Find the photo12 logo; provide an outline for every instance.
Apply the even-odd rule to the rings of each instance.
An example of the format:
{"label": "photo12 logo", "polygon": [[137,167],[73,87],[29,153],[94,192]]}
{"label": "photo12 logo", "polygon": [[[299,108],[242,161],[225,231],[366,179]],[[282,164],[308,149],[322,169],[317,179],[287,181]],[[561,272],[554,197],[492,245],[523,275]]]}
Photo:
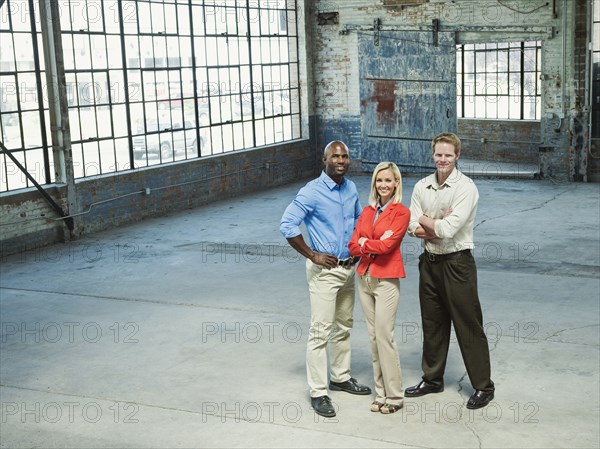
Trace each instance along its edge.
{"label": "photo12 logo", "polygon": [[134,322],[121,323],[115,322],[108,325],[102,325],[96,322],[65,322],[61,323],[55,322],[37,322],[33,323],[4,321],[0,323],[2,344],[10,340],[18,339],[22,343],[93,343],[97,343],[104,339],[117,343],[138,343],[139,341],[136,337],[139,331],[139,325]]}
{"label": "photo12 logo", "polygon": [[263,402],[261,403],[252,401],[243,403],[239,402],[232,403],[207,401],[201,403],[202,417],[202,422],[207,423],[209,416],[218,417],[222,423],[232,420],[237,423],[243,421],[253,423],[262,422],[274,423],[279,417],[288,423],[297,423],[302,417],[302,408],[298,403],[294,402],[283,403],[275,402]]}
{"label": "photo12 logo", "polygon": [[254,343],[263,342],[274,343],[279,340],[288,343],[298,343],[302,338],[303,332],[301,326],[295,322],[277,323],[279,322],[265,322],[261,323],[253,322],[237,322],[203,322],[201,326],[202,343],[206,343],[210,341],[218,341],[222,343]]}
{"label": "photo12 logo", "polygon": [[451,401],[446,403],[439,402],[431,403],[418,403],[405,401],[404,406],[401,410],[401,418],[403,423],[410,422],[419,421],[423,423],[449,423],[466,422],[471,423],[482,420],[489,423],[497,423],[501,421],[509,421],[514,423],[529,424],[535,424],[539,423],[538,415],[540,408],[536,402],[529,402],[523,403],[515,402],[507,406],[493,401],[483,408],[478,410],[470,410],[465,408],[465,404]]}
{"label": "photo12 logo", "polygon": [[[539,323],[532,321],[516,322],[510,325],[503,325],[494,321],[484,323],[483,330],[490,344],[495,344],[499,342],[503,339],[508,342],[531,344],[532,343],[537,343],[541,340],[537,337],[540,331]],[[399,341],[402,343],[422,339],[423,334],[420,322],[402,322],[399,327]],[[471,332],[468,328],[464,337],[467,342],[479,337],[479,328],[474,328]],[[450,342],[454,343],[458,341],[455,332],[451,331]]]}
{"label": "photo12 logo", "polygon": [[106,404],[101,404],[97,402],[89,402],[83,403],[75,401],[51,402],[2,402],[0,406],[1,417],[0,422],[4,424],[14,421],[22,423],[57,423],[61,422],[72,423],[97,423],[104,419],[117,423],[130,424],[139,422],[137,415],[139,411],[139,405],[126,402],[113,402]]}

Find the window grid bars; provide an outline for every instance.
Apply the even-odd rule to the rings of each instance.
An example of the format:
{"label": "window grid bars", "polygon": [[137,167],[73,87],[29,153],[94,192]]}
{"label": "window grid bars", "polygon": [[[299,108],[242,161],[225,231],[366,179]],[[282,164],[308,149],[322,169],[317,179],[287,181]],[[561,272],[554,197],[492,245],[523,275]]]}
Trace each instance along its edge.
{"label": "window grid bars", "polygon": [[[179,83],[179,101],[193,103],[194,128],[183,127],[185,133],[194,133],[198,142],[202,131],[212,141],[212,133],[218,133],[222,143],[226,127],[244,129],[231,148],[221,148],[221,152],[258,146],[268,142],[277,142],[300,137],[300,105],[281,104],[282,98],[287,96],[287,101],[299,101],[297,79],[291,72],[298,69],[298,33],[287,22],[295,2],[277,5],[248,2],[229,7],[227,13],[235,12],[238,18],[246,11],[247,18],[254,14],[259,20],[258,28],[253,28],[250,20],[236,22],[235,31],[228,22],[226,35],[213,34],[218,39],[238,39],[237,53],[246,47],[249,54],[243,65],[238,53],[238,76],[244,69],[249,77],[249,89],[244,89],[239,78],[237,92],[217,93],[220,97],[235,95],[241,100],[250,97],[251,112],[247,117],[242,109],[238,121],[224,122],[220,116],[217,121],[209,109],[213,127],[201,127],[198,103],[198,69],[208,71],[208,65],[198,65],[195,30],[198,25],[192,15],[192,6],[211,7],[215,2],[174,2],[176,18],[187,11],[187,25],[184,33],[177,19],[177,29],[168,26],[166,17],[161,18],[163,30],[159,33],[145,32],[136,24],[141,36],[159,36],[163,39],[177,38],[179,48],[186,38],[191,46],[189,64],[181,58],[178,68],[181,72],[187,67],[193,84],[191,96],[187,97],[183,89],[184,76],[180,74],[176,80],[171,79],[171,60],[166,55],[164,64],[168,74],[167,84]],[[77,171],[76,178],[134,168],[133,141],[135,133],[131,112],[132,99],[128,95],[127,87],[131,83],[126,38],[129,33],[124,19],[132,19],[132,5],[140,3],[121,0],[91,2],[87,1],[75,8],[67,1],[62,2],[69,21],[68,26],[63,26],[63,39],[70,38],[71,46],[64,50],[73,61],[73,66],[64,71],[73,83],[68,109],[79,118],[71,124],[76,128],[72,142],[74,156],[82,166]],[[18,133],[21,144],[13,151],[20,152],[26,167],[32,150],[43,153],[43,168],[39,182],[52,183],[48,137],[48,109],[44,108],[42,92],[44,73],[40,66],[42,48],[37,49],[40,33],[35,29],[29,29],[21,22],[16,30],[12,23],[13,17],[9,14],[9,29],[1,32],[13,35],[20,33],[30,34],[35,49],[37,105],[37,114],[40,118],[39,140],[42,144],[25,149],[23,114],[19,89],[15,93],[18,106],[15,111],[0,111],[2,117],[11,112],[19,118]],[[257,67],[264,72],[277,67],[276,78],[281,86],[264,86],[264,78],[259,86],[254,78]],[[8,179],[8,167],[3,160],[4,181],[0,187],[0,191],[30,186],[26,179],[21,186]],[[103,10],[95,22],[89,14],[82,22],[81,10],[99,6]],[[91,83],[89,90],[93,98],[83,98],[85,86],[78,88],[79,83]],[[203,44],[207,51],[207,22],[202,20]],[[287,136],[282,140],[267,134],[275,132],[285,128]],[[120,51],[120,67],[115,65],[111,52]],[[262,46],[278,53],[264,59]],[[275,104],[267,104],[267,94],[278,94]],[[85,46],[88,54],[81,56],[76,51],[79,44]],[[98,52],[102,52],[105,65],[96,66]],[[17,86],[22,73],[16,67],[13,73]],[[232,108],[238,109],[231,96],[228,115],[232,116]],[[82,115],[84,110],[94,117],[93,124]],[[104,96],[98,97],[97,86],[107,89]],[[262,141],[258,143],[259,127],[263,130]],[[252,52],[255,41],[259,51],[255,56]],[[115,107],[121,107],[122,115],[116,116]],[[34,0],[28,0],[29,7],[33,11]],[[115,90],[114,85],[121,82],[125,85]],[[118,129],[126,132],[118,131],[116,125],[120,120],[124,123]],[[123,166],[123,149],[128,164]],[[165,7],[173,2],[161,2],[161,8]],[[157,56],[154,50],[152,56],[155,66]],[[282,85],[285,72],[288,85]],[[32,15],[30,26],[35,26],[35,19]],[[226,53],[231,66],[232,54]],[[84,123],[91,132],[81,129]],[[2,76],[9,76],[12,72],[2,72]],[[13,60],[18,60],[13,47]],[[117,17],[118,23],[108,22]],[[267,121],[270,128],[265,134]],[[10,0],[2,6],[8,8]],[[241,45],[244,38],[248,46]],[[98,168],[89,170],[90,164]],[[237,28],[240,22],[245,27]],[[109,41],[113,44],[109,51]],[[258,114],[257,105],[262,112]]]}
{"label": "window grid bars", "polygon": [[[527,103],[533,99],[539,105],[540,100],[539,77],[539,62],[541,47],[538,41],[503,44],[465,44],[457,47],[460,54],[459,83],[462,92],[459,96],[458,103],[461,118],[468,118],[511,119],[511,73],[519,73],[518,100],[518,120],[534,119],[539,121],[539,106],[529,118],[525,108]],[[527,49],[535,49],[534,56],[534,70],[526,71],[526,53]],[[510,65],[511,54],[516,48],[520,52],[518,72],[513,71]],[[500,93],[499,75],[505,75],[507,80],[506,93]],[[507,67],[501,67],[498,56],[501,52],[508,52]],[[534,73],[533,84],[527,93],[526,73]],[[490,65],[486,59],[490,54],[495,56],[495,68],[489,69]],[[468,53],[472,54],[473,67],[469,71],[466,65]],[[467,78],[470,75],[474,83],[472,94],[468,92],[468,83]],[[500,110],[500,101],[503,97],[507,98],[506,112]],[[489,92],[489,79],[493,79],[496,87],[496,93]],[[484,58],[483,71],[478,70],[478,58]],[[479,88],[477,80],[482,77],[485,85]],[[467,108],[467,100],[473,104],[472,108]],[[491,108],[490,104],[494,105],[494,114],[490,114]],[[468,109],[473,111],[470,115]]]}

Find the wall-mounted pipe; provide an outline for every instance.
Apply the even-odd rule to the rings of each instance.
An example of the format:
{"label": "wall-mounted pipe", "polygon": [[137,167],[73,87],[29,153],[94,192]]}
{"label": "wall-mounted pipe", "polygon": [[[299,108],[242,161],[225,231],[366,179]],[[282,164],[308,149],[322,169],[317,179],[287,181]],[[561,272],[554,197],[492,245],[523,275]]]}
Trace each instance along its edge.
{"label": "wall-mounted pipe", "polygon": [[493,142],[494,143],[502,143],[525,144],[534,144],[539,145],[543,143],[540,141],[525,141],[503,140],[494,139],[480,138],[460,138],[461,141],[475,141],[481,143]]}
{"label": "wall-mounted pipe", "polygon": [[53,219],[56,220],[68,219],[70,218],[85,215],[91,212],[92,208],[98,205],[114,201],[129,196],[142,194],[147,195],[156,191],[197,183],[220,178],[258,169],[265,169],[266,165],[250,167],[249,169],[237,170],[238,171],[224,173],[217,175],[170,185],[150,188],[147,187],[142,190],[139,190],[125,194],[92,203],[85,211]]}
{"label": "wall-mounted pipe", "polygon": [[36,188],[51,207],[60,215],[59,221],[64,219],[68,229],[72,231],[74,228],[74,224],[72,218],[65,213],[61,206],[57,204],[54,200],[35,179],[27,170],[5,146],[1,141],[0,144],[0,153],[5,155],[10,158],[12,162],[16,165]]}

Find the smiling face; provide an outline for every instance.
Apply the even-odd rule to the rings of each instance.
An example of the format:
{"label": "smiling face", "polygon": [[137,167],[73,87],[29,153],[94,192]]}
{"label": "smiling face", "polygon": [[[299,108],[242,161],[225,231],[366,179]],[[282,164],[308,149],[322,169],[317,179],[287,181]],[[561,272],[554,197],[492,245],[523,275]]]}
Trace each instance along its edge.
{"label": "smiling face", "polygon": [[391,169],[387,168],[378,172],[375,179],[375,187],[379,197],[381,205],[385,205],[394,194],[399,182],[395,177]]}
{"label": "smiling face", "polygon": [[454,169],[461,153],[461,141],[454,133],[441,133],[432,140],[432,155],[437,171],[437,179],[440,184],[444,182]]}
{"label": "smiling face", "polygon": [[450,174],[456,165],[456,161],[459,159],[460,153],[456,152],[456,149],[455,145],[449,142],[442,141],[435,144],[433,154],[433,158],[438,174],[445,178]]}
{"label": "smiling face", "polygon": [[335,141],[326,146],[325,153],[323,158],[323,162],[325,166],[325,173],[339,185],[342,181],[344,176],[348,170],[350,161],[349,152],[346,146],[343,142]]}

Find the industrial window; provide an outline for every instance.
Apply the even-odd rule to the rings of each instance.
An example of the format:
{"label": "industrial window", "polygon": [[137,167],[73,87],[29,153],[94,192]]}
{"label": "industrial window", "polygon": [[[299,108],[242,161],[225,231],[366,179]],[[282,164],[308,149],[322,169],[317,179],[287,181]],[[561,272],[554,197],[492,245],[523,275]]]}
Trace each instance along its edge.
{"label": "industrial window", "polygon": [[541,48],[539,40],[530,42],[471,44],[457,46],[457,109],[458,117],[465,118],[534,120],[539,120],[541,107],[540,77],[541,69]]}
{"label": "industrial window", "polygon": [[[81,178],[288,141],[301,137],[296,0],[61,0],[59,4],[65,78],[74,176]],[[39,2],[32,0],[7,0],[0,8],[0,45],[2,65],[0,69],[0,137],[6,146],[41,183],[52,183],[52,152],[48,150],[51,128],[45,84],[42,36],[39,29],[31,29],[31,23],[40,25]],[[26,187],[30,184],[2,153],[2,175],[0,191]]]}
{"label": "industrial window", "polygon": [[5,153],[0,154],[0,192],[30,186],[31,182],[25,175],[19,166],[26,168],[28,173],[37,183],[46,184],[55,181],[47,149],[50,126],[44,62],[39,56],[42,46],[42,41],[39,21],[30,21],[29,10],[33,11],[34,1],[7,1],[0,8],[0,140],[11,152],[12,159]]}

